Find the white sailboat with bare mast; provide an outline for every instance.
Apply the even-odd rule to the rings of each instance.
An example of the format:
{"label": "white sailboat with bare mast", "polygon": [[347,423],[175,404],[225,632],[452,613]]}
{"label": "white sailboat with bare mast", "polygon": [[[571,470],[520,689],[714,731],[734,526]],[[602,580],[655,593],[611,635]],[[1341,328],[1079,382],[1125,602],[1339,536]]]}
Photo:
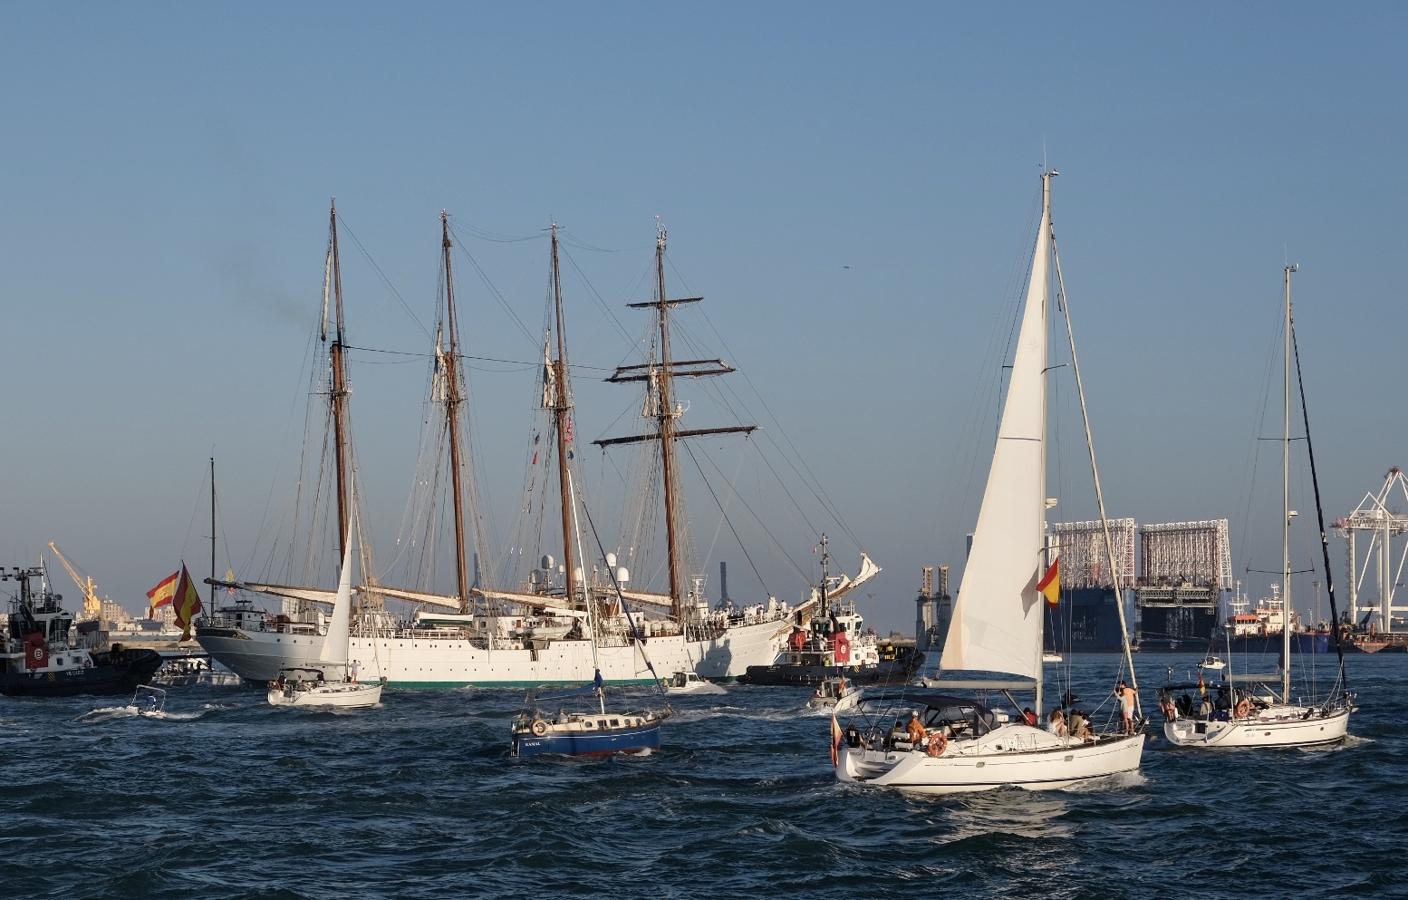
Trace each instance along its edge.
{"label": "white sailboat with bare mast", "polygon": [[[1290,551],[1290,525],[1295,513],[1290,509],[1291,367],[1295,360],[1298,383],[1300,374],[1296,347],[1290,277],[1299,267],[1287,264],[1284,269],[1284,347],[1282,469],[1282,563],[1280,586],[1283,614],[1281,662],[1278,672],[1264,674],[1226,672],[1220,690],[1226,707],[1206,715],[1180,713],[1172,695],[1178,686],[1169,685],[1160,691],[1160,706],[1165,716],[1164,737],[1173,744],[1184,747],[1234,748],[1303,746],[1334,743],[1345,739],[1354,700],[1345,686],[1344,662],[1338,627],[1334,632],[1339,664],[1337,680],[1323,700],[1292,698],[1292,573]],[[1322,549],[1333,622],[1339,623],[1321,505],[1302,381],[1300,391]]]}
{"label": "white sailboat with bare mast", "polygon": [[364,683],[358,681],[360,666],[349,657],[353,560],[350,541],[344,551],[338,587],[330,621],[323,637],[316,665],[285,668],[269,686],[267,698],[269,703],[276,706],[363,708],[375,706],[380,701],[382,685],[376,682]]}
{"label": "white sailboat with bare mast", "polygon": [[[1049,258],[1054,259],[1058,284],[1062,283],[1051,217],[1050,188],[1055,172],[1042,173],[1043,211],[997,441],[966,568],[944,645],[940,667],[943,673],[983,673],[977,680],[938,679],[897,699],[862,700],[862,723],[852,723],[844,734],[833,724],[833,746],[838,780],[926,793],[972,792],[1011,786],[1032,790],[1055,789],[1138,769],[1145,738],[1142,732],[1081,735],[1011,719],[989,706],[986,696],[1004,698],[1018,709],[1012,691],[1035,693],[1034,709],[1042,710],[1044,601],[1038,585],[1053,566],[1046,564],[1047,458],[1047,327],[1051,309]],[[915,721],[907,730],[891,730],[894,707],[913,712]],[[1106,515],[1086,417],[1087,440],[1101,519]],[[1078,389],[1081,385],[1067,306],[1066,323]],[[1125,659],[1133,683],[1133,668],[1125,630]],[[1112,540],[1106,523],[1106,549],[1113,560]]]}

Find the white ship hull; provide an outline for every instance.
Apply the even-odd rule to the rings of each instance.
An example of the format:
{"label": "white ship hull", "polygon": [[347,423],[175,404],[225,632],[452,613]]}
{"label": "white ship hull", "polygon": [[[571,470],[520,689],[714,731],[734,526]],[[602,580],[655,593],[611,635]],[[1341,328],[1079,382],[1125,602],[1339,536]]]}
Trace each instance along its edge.
{"label": "white ship hull", "polygon": [[916,750],[888,750],[841,747],[836,776],[842,781],[896,788],[919,793],[940,794],[986,791],[1004,787],[1016,787],[1028,790],[1051,790],[1067,788],[1092,780],[1138,769],[1145,740],[1143,733],[1126,737],[1104,738],[1095,743],[1056,737],[1034,727],[1010,723],[975,740],[952,742],[940,757]]}
{"label": "white ship hull", "polygon": [[1164,736],[1170,743],[1184,747],[1238,748],[1276,746],[1306,746],[1338,742],[1346,738],[1349,710],[1337,710],[1326,716],[1319,715],[1319,709],[1294,706],[1279,706],[1263,711],[1256,717],[1226,721],[1204,721],[1182,718],[1164,723]]}
{"label": "white ship hull", "polygon": [[[348,659],[357,663],[362,680],[385,679],[388,685],[404,687],[520,686],[591,681],[594,673],[591,643],[585,640],[552,641],[540,649],[499,648],[486,649],[481,642],[445,637],[366,637],[353,635],[349,640]],[[790,625],[785,619],[730,627],[712,641],[686,641],[682,635],[650,637],[645,647],[656,672],[663,676],[676,670],[695,671],[707,679],[727,679],[743,674],[749,665],[768,665],[774,661]],[[211,656],[243,678],[259,681],[272,681],[283,668],[316,666],[323,638],[316,634],[222,628],[198,630],[197,640]],[[599,647],[602,678],[611,683],[647,683],[655,681],[640,651],[633,646]]]}

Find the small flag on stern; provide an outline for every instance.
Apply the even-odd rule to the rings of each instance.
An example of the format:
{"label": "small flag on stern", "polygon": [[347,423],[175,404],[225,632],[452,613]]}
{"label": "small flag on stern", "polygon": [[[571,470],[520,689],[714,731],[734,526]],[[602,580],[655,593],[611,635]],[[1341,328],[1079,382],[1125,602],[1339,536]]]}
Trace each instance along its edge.
{"label": "small flag on stern", "polygon": [[202,606],[199,593],[188,571],[183,563],[180,573],[180,581],[173,600],[177,624],[182,627],[182,641],[190,639],[191,625],[196,614],[202,610]]}
{"label": "small flag on stern", "polygon": [[1060,595],[1059,562],[1059,556],[1052,563],[1037,585],[1037,589],[1046,599],[1048,604],[1053,607],[1058,606]]}
{"label": "small flag on stern", "polygon": [[177,571],[168,576],[147,592],[149,600],[149,617],[154,616],[155,610],[159,607],[171,604],[175,597],[178,579],[181,573]]}
{"label": "small flag on stern", "polygon": [[842,741],[842,731],[834,712],[831,719],[831,760],[833,767],[839,766],[839,751]]}

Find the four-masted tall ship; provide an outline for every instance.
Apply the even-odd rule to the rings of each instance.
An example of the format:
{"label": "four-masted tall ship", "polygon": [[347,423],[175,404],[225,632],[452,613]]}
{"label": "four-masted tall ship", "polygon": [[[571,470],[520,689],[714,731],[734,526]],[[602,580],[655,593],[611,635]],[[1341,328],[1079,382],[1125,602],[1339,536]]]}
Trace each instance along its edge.
{"label": "four-masted tall ship", "polygon": [[[611,553],[591,562],[573,537],[568,486],[575,458],[573,414],[556,225],[551,228],[552,333],[545,340],[541,405],[550,415],[562,524],[561,565],[547,555],[524,583],[501,587],[470,577],[467,546],[481,544],[477,528],[466,527],[475,493],[465,477],[463,414],[467,401],[462,379],[448,217],[442,213],[444,308],[436,339],[435,396],[443,406],[453,501],[455,594],[369,583],[358,586],[359,604],[349,639],[348,658],[359,666],[363,679],[403,686],[516,686],[591,681],[597,667],[607,683],[644,683],[654,679],[631,633],[645,638],[656,672],[687,671],[718,680],[742,675],[750,665],[771,664],[794,625],[802,623],[817,602],[815,593],[795,606],[774,599],[741,608],[711,608],[697,579],[688,578],[675,443],[697,436],[753,432],[755,425],[692,429],[677,427],[684,410],[674,399],[673,378],[724,374],[734,370],[721,360],[673,360],[670,351],[670,311],[699,297],[669,299],[664,281],[666,232],[658,231],[655,258],[655,299],[630,306],[655,310],[658,321],[658,352],[644,363],[619,367],[607,381],[647,385],[645,416],[654,426],[646,433],[595,442],[602,446],[653,441],[660,450],[669,580],[668,594],[620,589],[624,570]],[[238,601],[214,613],[197,630],[197,637],[212,656],[246,678],[264,679],[318,657],[324,638],[322,608],[334,599],[331,590],[249,581],[216,582],[242,593]],[[323,340],[327,342],[329,305],[337,312],[327,357],[340,550],[344,550],[351,499],[344,491],[351,472],[341,281],[334,207],[325,272]],[[880,570],[864,556],[860,574],[839,587],[850,592]],[[287,610],[276,614],[257,608],[251,594],[282,598]],[[409,602],[418,608],[410,618],[399,618],[386,611],[387,599]],[[362,572],[375,572],[364,545]],[[635,609],[622,609],[622,595]]]}

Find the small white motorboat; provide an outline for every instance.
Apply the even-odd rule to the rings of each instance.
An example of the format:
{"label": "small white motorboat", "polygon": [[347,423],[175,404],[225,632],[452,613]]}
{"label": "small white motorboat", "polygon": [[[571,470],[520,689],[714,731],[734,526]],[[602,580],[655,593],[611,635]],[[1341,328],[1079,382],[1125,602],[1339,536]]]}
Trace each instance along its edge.
{"label": "small white motorboat", "polygon": [[1226,663],[1215,656],[1209,655],[1198,664],[1197,668],[1206,671],[1223,671],[1226,667]]}
{"label": "small white motorboat", "polygon": [[693,671],[675,671],[670,677],[662,680],[662,684],[667,693],[674,694],[722,694],[726,693],[724,688],[704,678]]}
{"label": "small white motorboat", "polygon": [[143,685],[137,687],[131,700],[126,709],[138,715],[156,718],[165,718],[164,706],[166,701],[166,692],[160,688]]}
{"label": "small white motorboat", "polygon": [[863,688],[850,682],[843,675],[825,678],[808,701],[808,708],[815,710],[830,710],[835,713],[845,712],[855,707],[863,697]]}
{"label": "small white motorboat", "polygon": [[1054,652],[1045,652],[1043,655],[1043,663],[1060,663],[1064,660],[1061,654]]}

